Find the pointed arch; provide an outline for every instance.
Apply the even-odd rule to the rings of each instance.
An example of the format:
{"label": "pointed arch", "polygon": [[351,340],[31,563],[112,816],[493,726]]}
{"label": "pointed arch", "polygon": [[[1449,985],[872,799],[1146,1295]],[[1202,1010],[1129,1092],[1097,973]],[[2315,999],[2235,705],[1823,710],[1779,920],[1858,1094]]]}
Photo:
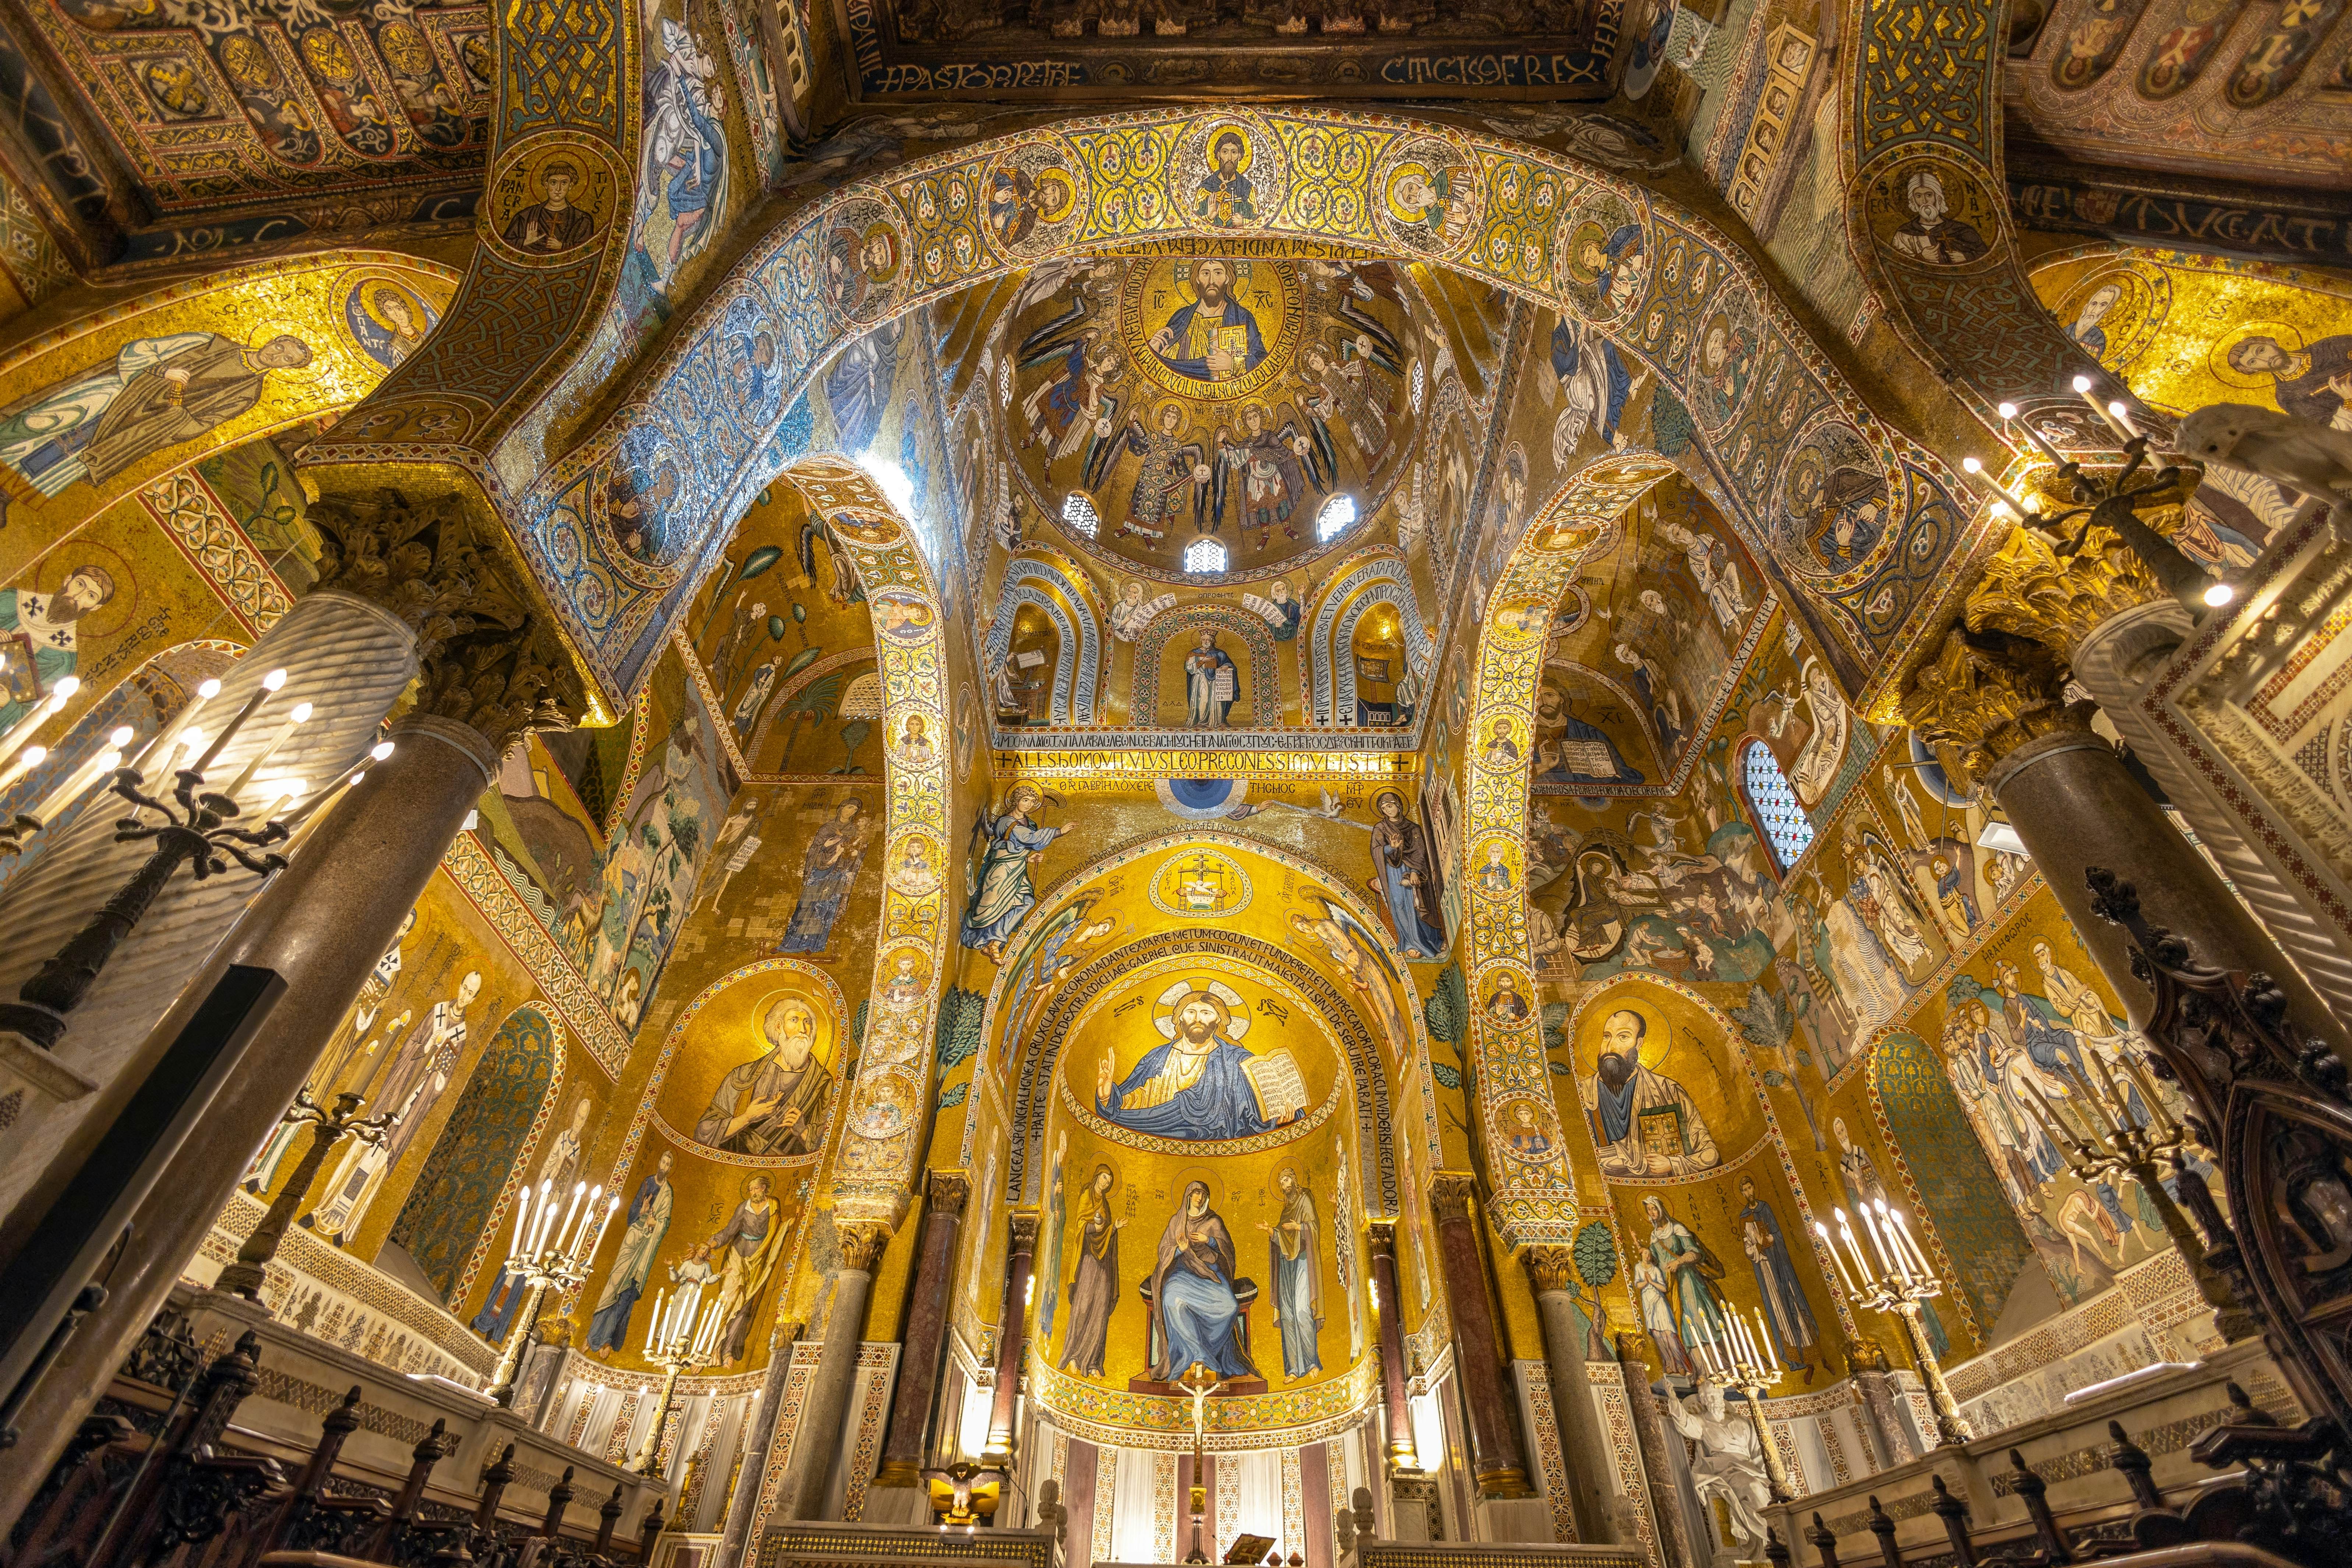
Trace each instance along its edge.
{"label": "pointed arch", "polygon": [[[1464,967],[1470,989],[1471,1046],[1478,1067],[1479,1105],[1488,1150],[1508,1151],[1509,1115],[1526,1106],[1555,1155],[1543,1163],[1497,1156],[1490,1211],[1507,1242],[1573,1244],[1578,1210],[1538,1019],[1522,1005],[1516,1018],[1485,1005],[1505,984],[1523,998],[1534,995],[1536,969],[1528,925],[1526,827],[1531,781],[1533,710],[1553,616],[1583,563],[1616,536],[1627,510],[1678,470],[1654,456],[1613,456],[1592,462],[1569,477],[1521,537],[1488,598],[1477,635],[1472,720],[1464,739],[1465,784],[1465,843],[1502,845],[1517,892],[1507,898],[1471,900]],[[1498,730],[1508,747],[1491,746]]]}

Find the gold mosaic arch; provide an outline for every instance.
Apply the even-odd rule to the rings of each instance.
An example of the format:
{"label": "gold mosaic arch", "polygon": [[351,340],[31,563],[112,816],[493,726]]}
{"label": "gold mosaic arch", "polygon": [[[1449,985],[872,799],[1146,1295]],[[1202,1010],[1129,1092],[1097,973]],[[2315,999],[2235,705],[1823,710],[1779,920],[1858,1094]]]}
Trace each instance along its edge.
{"label": "gold mosaic arch", "polygon": [[[737,261],[605,420],[540,476],[509,518],[575,644],[610,689],[632,686],[711,555],[713,525],[796,455],[776,438],[786,413],[829,354],[852,335],[1013,270],[1112,250],[1373,258],[1408,252],[1602,328],[1671,388],[1691,391],[1693,329],[1717,306],[1756,311],[1766,339],[1764,369],[1704,421],[1700,436],[1726,489],[1727,509],[1756,550],[1803,579],[1850,690],[1884,679],[1957,587],[1939,563],[1974,547],[1986,524],[1972,497],[1937,456],[1878,419],[1741,247],[1694,214],[1621,176],[1526,144],[1388,115],[1319,110],[1214,113],[1155,109],[1060,122],[938,154],[844,186],[795,212]],[[1813,550],[1811,497],[1781,504],[1782,480],[1802,450],[1876,470],[1899,518],[1860,563],[1844,563]],[[992,169],[1014,160],[1068,172],[1077,195],[1066,216],[1005,246],[986,229],[978,194]],[[1245,125],[1266,173],[1255,226],[1223,227],[1181,197],[1197,184],[1209,129]],[[1460,173],[1463,197],[1441,240],[1401,231],[1378,196],[1384,180],[1435,157]],[[639,499],[658,516],[666,542],[660,563],[625,559],[607,541],[603,511],[613,496]],[[772,387],[752,401],[733,395],[759,337],[776,345]],[[1601,266],[1604,253],[1640,256],[1639,265]]]}
{"label": "gold mosaic arch", "polygon": [[[1099,891],[1106,879],[1123,868],[1182,850],[1203,847],[1260,858],[1311,879],[1314,891],[1342,906],[1379,944],[1388,963],[1401,975],[1411,972],[1382,923],[1345,879],[1318,863],[1262,841],[1230,833],[1188,829],[1149,838],[1115,851],[1067,875],[1030,913],[1024,931],[1033,931],[1057,919],[1078,900]],[[1431,1172],[1444,1163],[1427,1029],[1416,995],[1398,992],[1399,1010],[1411,1034],[1411,1052],[1391,1084],[1391,1112],[1401,1119],[1406,1112],[1398,1097],[1412,1094],[1419,1118],[1419,1152]],[[993,1069],[1000,1058],[999,1043],[1004,1031],[1023,1028],[1048,995],[1043,989],[1023,998],[1019,1016],[1013,1016],[1008,997],[1023,964],[1001,965],[986,996],[980,1034],[982,1058],[973,1075],[998,1083],[1000,1094],[1018,1059],[1003,1052],[1006,1072],[1000,1076]],[[968,1121],[961,1163],[970,1164],[971,1131]],[[1396,1143],[1401,1162],[1414,1151],[1401,1139]],[[1376,1019],[1359,1016],[1367,1032],[1375,1031]]]}
{"label": "gold mosaic arch", "polygon": [[[1471,899],[1463,965],[1469,986],[1472,1048],[1477,1064],[1478,1106],[1495,1177],[1489,1212],[1507,1244],[1572,1244],[1579,1226],[1578,1200],[1536,1007],[1535,964],[1528,930],[1526,826],[1532,773],[1528,755],[1536,696],[1556,607],[1585,562],[1611,541],[1626,510],[1677,470],[1663,458],[1645,456],[1602,458],[1571,475],[1528,528],[1491,593],[1478,637],[1472,718],[1463,742],[1466,783],[1464,843],[1503,840],[1517,894],[1506,899]],[[1551,1152],[1543,1162],[1518,1158],[1506,1135],[1507,1113],[1528,1105]],[[1521,1000],[1518,1017],[1489,1011],[1496,991],[1507,980]]]}
{"label": "gold mosaic arch", "polygon": [[[884,887],[868,994],[879,999],[901,953],[913,954],[925,981],[921,1003],[900,1009],[878,1003],[871,1009],[835,1155],[832,1188],[837,1218],[894,1226],[906,1208],[930,1110],[933,1039],[941,982],[952,952],[945,868],[951,787],[948,746],[933,745],[929,763],[911,767],[886,745],[885,862],[893,863],[912,839],[927,836],[940,876],[928,884],[892,878]],[[911,529],[866,470],[842,459],[796,462],[782,475],[818,515],[834,519],[873,610],[887,734],[897,735],[909,718],[920,718],[935,738],[950,735],[945,622],[941,600]]]}

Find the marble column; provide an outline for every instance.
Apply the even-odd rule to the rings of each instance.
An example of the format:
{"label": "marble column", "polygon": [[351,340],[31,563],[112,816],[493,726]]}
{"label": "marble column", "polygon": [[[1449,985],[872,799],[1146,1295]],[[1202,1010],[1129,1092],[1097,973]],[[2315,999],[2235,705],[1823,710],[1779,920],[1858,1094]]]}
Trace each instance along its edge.
{"label": "marble column", "polygon": [[1643,1468],[1647,1499],[1665,1568],[1704,1568],[1692,1548],[1675,1484],[1664,1420],[1654,1390],[1640,1336],[1622,1332],[1616,1336],[1620,1372],[1632,1425]]}
{"label": "marble column", "polygon": [[1001,1464],[1010,1474],[1014,1459],[1019,1387],[1027,1342],[1030,1292],[1038,1216],[1034,1214],[1015,1214],[1011,1217],[1006,1268],[999,1324],[997,1364],[989,1434],[985,1452],[989,1463]]}
{"label": "marble column", "polygon": [[[832,1306],[822,1350],[804,1393],[791,1451],[772,1518],[779,1521],[822,1519],[827,1486],[856,1371],[873,1267],[890,1237],[891,1226],[877,1220],[838,1223],[839,1265],[826,1276],[832,1287]],[[757,1556],[758,1542],[745,1542],[746,1558]]]}
{"label": "marble column", "polygon": [[931,1426],[945,1340],[961,1221],[970,1193],[969,1177],[958,1171],[932,1171],[927,1177],[927,1197],[915,1275],[910,1290],[896,1385],[877,1475],[869,1487],[864,1516],[867,1522],[910,1524],[929,1522],[921,1475],[931,1448]]}
{"label": "marble column", "polygon": [[760,1506],[760,1492],[772,1443],[777,1414],[783,1406],[793,1348],[801,1337],[803,1324],[779,1321],[772,1337],[768,1363],[755,1403],[744,1418],[742,1436],[730,1467],[726,1506],[715,1563],[725,1566],[742,1563],[745,1541]]}
{"label": "marble column", "polygon": [[1372,1219],[1369,1228],[1371,1278],[1375,1296],[1389,1464],[1391,1469],[1418,1470],[1418,1455],[1407,1391],[1407,1365],[1402,1341],[1402,1298],[1396,1256],[1396,1220]]}
{"label": "marble column", "polygon": [[1500,1341],[1486,1282],[1479,1227],[1473,1209],[1476,1179],[1465,1173],[1438,1173],[1430,1191],[1455,1338],[1455,1366],[1467,1418],[1474,1469],[1481,1499],[1523,1500],[1531,1494],[1516,1412],[1517,1399],[1502,1375]]}
{"label": "marble column", "polygon": [[1551,1383],[1551,1403],[1561,1435],[1572,1510],[1580,1542],[1591,1545],[1614,1543],[1607,1504],[1612,1489],[1606,1482],[1615,1468],[1592,1402],[1585,1352],[1585,1329],[1577,1317],[1570,1249],[1562,1246],[1532,1246],[1522,1250],[1519,1257],[1530,1280],[1542,1324]]}
{"label": "marble column", "polygon": [[309,512],[326,542],[320,585],[366,596],[415,628],[419,671],[413,710],[393,731],[396,749],[288,847],[289,863],[226,931],[147,1037],[142,1060],[174,1039],[231,964],[270,968],[287,981],[285,994],[244,1046],[226,1092],[207,1110],[202,1131],[170,1160],[109,1268],[109,1294],[31,1393],[18,1418],[26,1438],[0,1476],[0,1522],[15,1519],[154,1314],[318,1058],[495,772],[504,747],[530,727],[560,725],[580,716],[585,697],[567,656],[490,551],[470,542],[464,515],[388,499],[349,506],[321,501]]}
{"label": "marble column", "polygon": [[2092,912],[2084,870],[2097,865],[2135,885],[2147,920],[2185,938],[2199,962],[2238,973],[2265,972],[2279,984],[2297,1025],[2345,1052],[2352,1046],[2331,1010],[2272,937],[2133,778],[2110,743],[2089,728],[2095,704],[2067,698],[2078,668],[2112,695],[2126,689],[2123,671],[2161,656],[2170,616],[2151,610],[2171,597],[2141,559],[2104,525],[2089,527],[2080,550],[2062,559],[2035,533],[2015,528],[1966,594],[1962,620],[1906,683],[1898,702],[1905,718],[1947,760],[1996,798],[2137,1026],[2145,1027],[2151,992],[2131,973],[2124,932]]}

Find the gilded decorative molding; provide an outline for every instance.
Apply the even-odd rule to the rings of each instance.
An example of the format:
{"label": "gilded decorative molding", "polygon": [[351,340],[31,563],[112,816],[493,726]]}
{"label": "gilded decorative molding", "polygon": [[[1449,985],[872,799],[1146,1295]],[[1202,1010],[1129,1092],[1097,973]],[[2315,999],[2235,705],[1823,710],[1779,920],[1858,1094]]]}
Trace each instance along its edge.
{"label": "gilded decorative molding", "polygon": [[1523,1247],[1518,1254],[1520,1261],[1527,1272],[1532,1288],[1538,1296],[1570,1291],[1576,1283],[1570,1247],[1546,1244]]}
{"label": "gilded decorative molding", "polygon": [[416,630],[421,668],[415,710],[471,727],[497,751],[527,729],[570,728],[585,714],[589,701],[583,683],[553,628],[478,531],[463,502],[447,496],[415,503],[389,488],[370,500],[327,496],[310,505],[308,516],[322,539],[319,585],[352,593],[386,608]]}
{"label": "gilded decorative molding", "polygon": [[839,1221],[836,1226],[841,1268],[869,1273],[891,1237],[893,1228],[887,1222],[870,1219]]}
{"label": "gilded decorative molding", "polygon": [[934,1211],[947,1215],[960,1217],[963,1213],[970,1199],[971,1183],[968,1176],[958,1171],[933,1171],[927,1175],[926,1184],[929,1204]]}
{"label": "gilded decorative molding", "polygon": [[2073,729],[2088,735],[2089,703],[2068,704],[2063,699],[2064,672],[2057,656],[2038,643],[1996,632],[1973,636],[1956,628],[1948,633],[1937,658],[1915,673],[1899,699],[1902,716],[1930,744],[1953,751],[1970,777],[1980,783],[1997,763],[2030,741]]}
{"label": "gilded decorative molding", "polygon": [[1964,615],[1969,630],[1999,632],[2040,642],[2069,663],[2092,632],[2118,613],[2171,596],[2134,551],[2105,526],[2092,526],[2077,552],[2061,559],[2046,538],[2027,528],[2014,527],[2000,550],[1984,563],[1982,577],[1968,595]]}

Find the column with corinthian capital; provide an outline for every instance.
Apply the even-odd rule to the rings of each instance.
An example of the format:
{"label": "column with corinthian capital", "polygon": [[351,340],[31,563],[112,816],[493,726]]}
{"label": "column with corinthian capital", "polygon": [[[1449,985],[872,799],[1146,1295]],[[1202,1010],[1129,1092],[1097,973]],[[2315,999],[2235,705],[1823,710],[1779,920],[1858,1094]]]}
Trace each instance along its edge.
{"label": "column with corinthian capital", "polygon": [[1472,1467],[1478,1489],[1478,1539],[1489,1541],[1549,1541],[1552,1533],[1548,1511],[1531,1492],[1517,1415],[1517,1400],[1502,1374],[1501,1343],[1486,1283],[1478,1221],[1475,1213],[1475,1178],[1465,1173],[1440,1173],[1431,1184],[1431,1195],[1454,1330],[1455,1371],[1470,1439]]}
{"label": "column with corinthian capital", "polygon": [[[826,1490],[856,1369],[873,1269],[892,1233],[892,1226],[878,1220],[838,1221],[839,1263],[826,1277],[832,1288],[832,1305],[820,1355],[804,1393],[789,1457],[770,1520],[775,1521],[821,1519],[825,1503]],[[745,1560],[756,1557],[759,1542],[748,1540],[743,1546]]]}
{"label": "column with corinthian capital", "polygon": [[1388,1457],[1391,1469],[1419,1470],[1420,1465],[1407,1392],[1408,1370],[1402,1341],[1402,1300],[1396,1257],[1396,1219],[1374,1217],[1369,1224],[1371,1279],[1374,1290]]}
{"label": "column with corinthian capital", "polygon": [[2070,661],[2083,637],[2133,595],[2133,583],[2044,578],[2019,588],[1995,576],[1970,593],[1966,626],[1948,632],[1932,660],[1912,674],[1899,700],[1906,721],[1996,799],[2137,1026],[2146,1026],[2152,993],[2132,972],[2125,933],[2093,912],[2085,871],[2101,867],[2137,887],[2150,921],[2181,934],[2201,961],[2231,971],[2267,973],[2280,984],[2297,1024],[2341,1047],[2344,1037],[2330,1011],[2272,938],[2130,773],[2113,744],[2090,728],[2095,704],[2066,699]]}
{"label": "column with corinthian capital", "polygon": [[877,1473],[868,1489],[863,1519],[877,1524],[921,1524],[930,1520],[920,1474],[929,1455],[930,1433],[954,1275],[955,1249],[970,1190],[969,1177],[960,1171],[933,1171],[928,1174],[919,1257],[908,1299],[893,1402]]}
{"label": "column with corinthian capital", "polygon": [[1519,1256],[1532,1286],[1542,1325],[1550,1375],[1552,1407],[1560,1430],[1572,1510],[1580,1542],[1590,1545],[1612,1544],[1615,1539],[1609,1521],[1607,1478],[1614,1473],[1614,1458],[1604,1439],[1591,1394],[1583,1325],[1577,1321],[1570,1248],[1563,1246],[1541,1245],[1524,1247]]}
{"label": "column with corinthian capital", "polygon": [[578,719],[584,696],[572,666],[497,540],[452,503],[412,506],[388,494],[361,504],[318,503],[309,514],[326,542],[320,586],[372,602],[414,633],[419,670],[415,708],[393,729],[395,749],[289,847],[289,861],[228,930],[146,1038],[159,1049],[180,1033],[231,964],[272,969],[287,981],[284,996],[247,1041],[203,1126],[170,1160],[109,1268],[107,1301],[81,1325],[17,1416],[27,1441],[0,1476],[0,1520],[15,1518],[154,1314],[333,1033],[484,789],[490,784],[504,748],[530,728],[560,726]]}

